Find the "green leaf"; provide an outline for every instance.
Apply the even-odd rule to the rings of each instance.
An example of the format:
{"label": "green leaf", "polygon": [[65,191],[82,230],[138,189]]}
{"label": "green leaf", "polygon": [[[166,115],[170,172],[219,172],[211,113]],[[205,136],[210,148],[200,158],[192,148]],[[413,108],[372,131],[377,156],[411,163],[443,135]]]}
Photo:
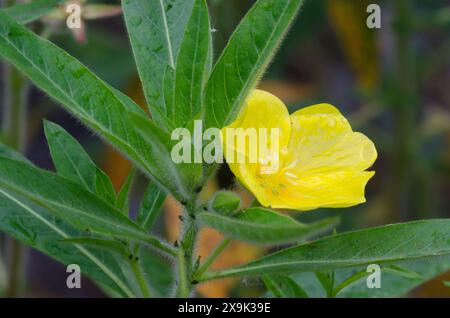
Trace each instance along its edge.
{"label": "green leaf", "polygon": [[140,254],[140,259],[145,276],[149,282],[150,285],[153,290],[152,295],[156,297],[171,297],[174,283],[175,279],[173,271],[172,266],[166,259],[159,257],[145,249],[141,249]]}
{"label": "green leaf", "polygon": [[317,271],[315,274],[323,289],[325,290],[327,297],[333,297],[333,292],[335,281],[335,272],[332,270],[328,271]]}
{"label": "green leaf", "polygon": [[178,199],[183,200],[191,200],[199,183],[202,176],[202,164],[186,163],[175,164],[172,159],[171,152],[175,144],[170,135],[160,128],[152,121],[142,116],[135,113],[130,113],[130,117],[133,124],[139,132],[146,142],[147,147],[155,154],[158,156],[162,169],[159,173],[163,176],[164,179],[169,179],[172,184],[178,189]]}
{"label": "green leaf", "polygon": [[176,63],[174,99],[174,108],[167,110],[168,116],[177,127],[183,127],[196,115],[201,112],[201,99],[205,77],[209,74],[206,70],[210,45],[210,28],[208,8],[205,0],[194,0],[194,6],[185,32]]}
{"label": "green leaf", "polygon": [[266,286],[272,293],[275,297],[280,298],[308,298],[308,296],[301,286],[296,283],[293,279],[286,275],[278,274],[279,275],[263,275],[262,277],[263,281]]}
{"label": "green leaf", "polygon": [[[416,273],[423,278],[414,277],[416,278],[409,277],[388,271],[385,270],[385,266],[382,267],[382,288],[367,289],[366,280],[362,279],[354,283],[340,292],[338,296],[341,297],[355,297],[359,298],[364,297],[398,297],[406,295],[410,291],[433,278],[450,270],[450,255],[429,258],[405,262],[401,262],[401,269]],[[350,269],[344,269],[339,271],[339,277],[348,277]],[[366,271],[365,266],[364,268],[354,269],[357,270]]]}
{"label": "green leaf", "polygon": [[424,277],[420,274],[411,270],[395,265],[391,265],[383,267],[383,272],[387,272],[404,277],[412,279],[423,279]]}
{"label": "green leaf", "polygon": [[152,115],[155,120],[159,123],[166,121],[167,113],[168,109],[164,100],[163,83],[163,78],[166,72],[168,66],[174,69],[180,47],[193,6],[194,0],[156,0],[152,1],[144,0],[124,0],[122,2],[124,15],[132,46],[139,74],[142,82],[144,93]]}
{"label": "green leaf", "polygon": [[128,96],[111,86],[106,83],[105,83],[114,94],[117,98],[117,99],[121,101],[124,107],[125,106],[126,107],[128,111],[139,114],[145,116],[146,116],[146,112]]}
{"label": "green leaf", "polygon": [[205,224],[223,233],[232,238],[262,244],[276,244],[296,241],[320,234],[333,228],[338,223],[338,218],[331,218],[307,225],[300,223],[285,215],[267,209],[257,208],[250,208],[240,212],[233,217],[229,217],[212,213],[201,212],[198,216],[199,220]]}
{"label": "green leaf", "polygon": [[86,189],[95,192],[95,179],[97,167],[92,161],[90,157],[79,143],[70,134],[57,124],[48,121],[44,121],[44,129],[50,151],[56,170],[58,174],[81,185]]}
{"label": "green leaf", "polygon": [[220,191],[215,194],[214,198],[210,202],[210,210],[211,210],[220,214],[228,215],[232,214],[238,210],[241,202],[240,198],[235,193],[228,191]]}
{"label": "green leaf", "polygon": [[28,3],[23,3],[8,7],[2,10],[5,12],[15,20],[20,23],[25,24],[37,19],[49,12],[53,9],[60,3],[65,0],[35,0]]}
{"label": "green leaf", "polygon": [[126,239],[141,241],[157,245],[150,236],[137,225],[126,217],[119,211],[100,199],[77,184],[55,174],[36,168],[29,164],[4,158],[0,158],[0,189],[6,193],[19,195],[25,197],[50,211],[56,216],[71,224],[81,230],[87,230],[96,233]]}
{"label": "green leaf", "polygon": [[73,138],[70,134],[57,124],[45,120],[44,125],[44,129],[50,150],[51,155],[58,174],[82,186],[87,190],[98,195],[108,202],[114,202],[116,195],[112,184],[109,178],[103,171],[99,169],[75,138]]}
{"label": "green leaf", "polygon": [[4,144],[0,143],[0,157],[4,157],[16,160],[17,161],[28,162],[28,161],[23,155],[7,146]]}
{"label": "green leaf", "polygon": [[72,238],[63,239],[62,242],[74,244],[79,245],[83,245],[90,246],[94,248],[98,248],[104,250],[117,253],[125,259],[129,257],[130,253],[126,245],[118,241],[98,238],[92,237],[76,237]]}
{"label": "green leaf", "polygon": [[116,203],[116,207],[120,210],[124,212],[126,214],[128,214],[129,204],[129,196],[132,184],[133,181],[136,174],[136,172],[134,168],[132,170],[127,177],[120,190],[117,197]]}
{"label": "green leaf", "polygon": [[264,274],[270,273],[331,270],[340,268],[353,267],[371,264],[395,264],[399,262],[416,260],[450,254],[450,219],[426,220],[400,224],[396,224],[340,234],[318,240],[314,242],[301,245],[283,250],[261,258],[236,268],[209,274],[204,279],[235,276]]}
{"label": "green leaf", "polygon": [[443,281],[443,285],[447,287],[450,287],[450,281]]}
{"label": "green leaf", "polygon": [[[336,284],[335,291],[341,285],[347,285],[335,296],[342,298],[364,298],[368,297],[373,298],[400,297],[405,296],[409,292],[420,285],[437,276],[450,270],[450,255],[446,255],[418,260],[408,261],[401,261],[402,269],[417,273],[424,278],[421,279],[415,278],[414,279],[399,275],[393,273],[385,270],[385,266],[382,267],[381,288],[367,288],[367,283],[365,278],[371,273],[367,273],[367,265],[349,268],[344,268],[335,270],[335,278]],[[324,290],[321,287],[314,274],[309,272],[300,272],[292,275],[295,281],[301,284],[310,296],[316,298],[325,296]]]}
{"label": "green leaf", "polygon": [[167,196],[165,192],[159,189],[157,185],[150,183],[147,188],[138,211],[137,222],[144,230],[149,231],[153,225],[161,211],[164,202]]}
{"label": "green leaf", "polygon": [[175,70],[171,67],[167,65],[163,78],[163,87],[162,87],[164,98],[167,115],[159,116],[166,120],[165,125],[169,131],[173,131],[176,127],[177,128],[173,121],[175,105],[175,91],[174,93],[175,85]]}
{"label": "green leaf", "polygon": [[346,288],[368,276],[369,274],[368,272],[364,270],[365,271],[359,271],[352,275],[336,286],[332,286],[333,290],[330,296],[332,297],[336,297],[340,292]]}
{"label": "green leaf", "polygon": [[259,0],[249,11],[235,31],[215,66],[205,88],[204,107],[204,118],[206,128],[213,127],[221,128],[228,124],[235,118],[249,93],[253,89],[265,70],[300,7],[302,0]]}
{"label": "green leaf", "polygon": [[[129,98],[126,98],[101,80],[74,58],[50,42],[37,36],[27,29],[13,21],[7,14],[0,12],[0,54],[13,64],[24,73],[40,88],[61,103],[66,106],[69,111],[134,161],[138,167],[148,174],[159,184],[170,191],[179,199],[186,197],[186,189],[179,183],[171,182],[179,178],[167,173],[166,161],[154,152],[154,148],[148,146],[141,136],[134,128],[126,113],[141,113]],[[160,135],[154,134],[150,138],[158,138]],[[176,174],[176,169],[169,172]]]}
{"label": "green leaf", "polygon": [[95,193],[105,201],[110,203],[115,202],[116,202],[116,193],[113,185],[110,179],[107,174],[100,169],[96,167],[95,178]]}
{"label": "green leaf", "polygon": [[111,253],[103,251],[93,250],[91,248],[78,245],[69,245],[61,241],[82,235],[82,233],[66,223],[57,218],[46,208],[38,205],[24,197],[16,194],[12,194],[0,188],[0,230],[20,241],[30,246],[39,250],[64,264],[79,264],[85,274],[101,285],[115,291],[121,296],[134,297],[134,294],[128,285],[126,280],[120,272],[120,260],[116,259]]}

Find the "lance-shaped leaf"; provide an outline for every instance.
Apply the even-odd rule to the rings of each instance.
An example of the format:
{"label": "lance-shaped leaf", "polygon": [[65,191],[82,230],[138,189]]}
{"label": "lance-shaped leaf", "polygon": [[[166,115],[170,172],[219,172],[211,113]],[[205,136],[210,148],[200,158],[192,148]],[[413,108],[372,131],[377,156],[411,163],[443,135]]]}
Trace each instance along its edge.
{"label": "lance-shaped leaf", "polygon": [[241,201],[240,197],[236,194],[232,192],[228,191],[218,191],[209,203],[209,209],[217,213],[225,215],[231,215],[238,211]]}
{"label": "lance-shaped leaf", "polygon": [[129,34],[138,70],[142,83],[146,99],[153,117],[158,122],[166,122],[166,106],[164,101],[163,86],[163,78],[168,66],[174,69],[180,47],[190,15],[195,0],[123,0],[122,3],[126,24]]}
{"label": "lance-shaped leaf", "polygon": [[57,124],[46,121],[44,123],[44,129],[50,151],[57,173],[85,187],[84,188],[93,192],[95,191],[95,183],[96,165],[94,164],[89,156],[75,139],[61,127]]}
{"label": "lance-shaped leaf", "polygon": [[393,265],[389,265],[384,267],[383,266],[383,271],[386,272],[387,272],[400,276],[412,279],[423,279],[424,277],[420,274],[411,270],[399,266]]}
{"label": "lance-shaped leaf", "polygon": [[101,169],[97,168],[95,174],[95,193],[100,197],[107,202],[111,203],[116,201],[116,193],[113,185],[108,175],[103,171]]}
{"label": "lance-shaped leaf", "polygon": [[126,297],[135,297],[125,278],[120,272],[119,260],[110,253],[105,251],[94,250],[88,247],[77,245],[70,246],[69,244],[61,242],[63,240],[82,235],[82,233],[66,223],[56,218],[48,210],[21,196],[9,193],[0,188],[0,230],[29,246],[35,248],[66,265],[71,264],[79,264],[82,269],[84,274],[90,277],[98,283],[109,288]]}
{"label": "lance-shaped leaf", "polygon": [[123,184],[118,194],[116,202],[116,207],[123,212],[123,213],[128,214],[129,204],[129,198],[132,186],[132,184],[136,174],[136,171],[133,167]]}
{"label": "lance-shaped leaf", "polygon": [[[387,267],[393,268],[391,265],[381,265],[382,288],[367,288],[367,277],[373,273],[372,271],[367,272],[367,265],[365,266],[338,269],[334,271],[335,275],[335,289],[334,293],[339,292],[336,296],[346,298],[350,297],[363,298],[369,297],[373,298],[400,297],[405,295],[410,291],[431,279],[450,270],[450,255],[434,257],[411,261],[406,261],[401,263],[402,274],[398,272],[395,273]],[[325,292],[319,283],[315,275],[309,272],[299,272],[290,276],[297,282],[300,283],[310,296],[315,298],[320,297],[325,297]],[[409,274],[404,275],[407,271]],[[343,288],[339,291],[342,286]]]}
{"label": "lance-shaped leaf", "polygon": [[[108,252],[95,250],[79,245],[69,246],[61,240],[82,236],[82,232],[77,230],[73,227],[57,218],[47,209],[31,201],[23,196],[12,194],[0,188],[0,230],[28,245],[41,251],[64,264],[79,264],[83,270],[83,273],[94,280],[103,287],[115,292],[118,296],[135,297],[124,276],[120,274],[120,260],[116,258]],[[0,154],[1,157],[7,157],[13,159],[20,158],[26,162],[19,154],[0,144],[0,149],[9,149],[9,152],[3,151]]]}
{"label": "lance-shaped leaf", "polygon": [[137,223],[147,231],[151,229],[152,226],[156,220],[161,211],[164,202],[167,196],[165,192],[159,189],[157,185],[150,183],[147,188],[138,211]]}
{"label": "lance-shaped leaf", "polygon": [[151,237],[137,225],[113,207],[75,183],[53,173],[36,168],[30,164],[0,157],[0,189],[10,195],[20,195],[51,211],[57,217],[69,223],[78,229],[120,238],[145,242],[171,255],[171,250],[155,238]]}
{"label": "lance-shaped leaf", "polygon": [[450,219],[428,220],[399,224],[390,225],[340,234],[318,240],[314,242],[301,245],[283,250],[261,258],[236,268],[208,274],[203,277],[204,280],[222,277],[263,274],[268,273],[282,273],[308,271],[321,271],[372,264],[394,264],[405,261],[410,261],[445,255],[450,255]]}
{"label": "lance-shaped leaf", "polygon": [[[156,153],[152,147],[148,147],[146,142],[134,128],[126,114],[137,108],[130,99],[123,96],[97,77],[78,61],[64,51],[48,41],[39,37],[24,27],[13,21],[5,12],[0,12],[0,54],[22,71],[39,87],[62,104],[66,106],[69,111],[134,161],[142,170],[148,174],[159,184],[170,191],[179,199],[185,198],[187,192],[184,184],[171,182],[180,178],[176,169],[167,170],[165,161]],[[160,135],[154,135],[150,138],[158,138]]]}
{"label": "lance-shaped leaf", "polygon": [[70,134],[57,124],[46,121],[44,123],[44,130],[48,143],[52,159],[56,168],[58,174],[79,184],[85,188],[101,197],[108,202],[114,202],[116,197],[114,188],[108,176],[98,168],[75,138],[73,138]]}
{"label": "lance-shaped leaf", "polygon": [[[198,163],[182,163],[176,164],[172,157],[172,151],[176,143],[167,132],[159,127],[152,121],[147,118],[136,113],[130,113],[129,115],[134,126],[146,142],[146,147],[150,149],[152,153],[156,154],[161,162],[159,164],[165,169],[159,173],[166,175],[164,178],[171,178],[171,183],[175,185],[178,190],[179,198],[190,200],[193,196],[194,191],[197,187],[202,176],[202,165]],[[196,151],[190,140],[187,142],[191,143],[192,149],[190,150]]]}
{"label": "lance-shaped leaf", "polygon": [[193,10],[185,32],[176,63],[174,99],[173,109],[167,109],[167,113],[170,120],[174,123],[176,127],[183,127],[196,115],[201,111],[201,99],[205,78],[208,74],[206,67],[209,59],[210,39],[210,30],[209,17],[207,5],[205,0],[195,0]]}
{"label": "lance-shaped leaf", "polygon": [[257,83],[269,63],[300,7],[302,0],[259,0],[251,9],[240,23],[213,69],[212,73],[205,87],[204,108],[205,127],[216,127],[221,128],[231,122],[236,116],[250,91]]}
{"label": "lance-shaped leaf", "polygon": [[166,259],[159,257],[145,249],[141,249],[139,257],[141,262],[145,277],[149,283],[152,290],[151,294],[155,297],[171,297],[172,293],[172,288],[175,282],[174,272],[172,267],[170,263]]}
{"label": "lance-shaped leaf", "polygon": [[64,2],[66,0],[35,0],[30,2],[18,4],[4,9],[3,10],[15,20],[20,23],[25,24],[37,19],[49,12],[53,9],[60,3]]}
{"label": "lance-shaped leaf", "polygon": [[302,224],[287,216],[271,210],[260,208],[250,208],[237,213],[234,217],[230,217],[213,213],[202,212],[198,216],[199,220],[205,224],[223,233],[232,238],[262,244],[276,244],[296,241],[320,234],[332,229],[338,222],[339,218],[332,218],[326,219],[310,224]]}

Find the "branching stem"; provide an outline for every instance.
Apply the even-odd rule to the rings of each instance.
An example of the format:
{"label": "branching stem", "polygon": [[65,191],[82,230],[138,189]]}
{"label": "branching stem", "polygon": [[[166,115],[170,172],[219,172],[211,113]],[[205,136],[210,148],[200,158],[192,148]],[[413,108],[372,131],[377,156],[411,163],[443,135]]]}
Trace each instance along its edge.
{"label": "branching stem", "polygon": [[232,240],[228,238],[224,238],[219,244],[211,253],[205,261],[196,272],[195,277],[201,277],[208,269],[217,258],[224,250],[229,244]]}
{"label": "branching stem", "polygon": [[189,297],[195,285],[194,278],[194,273],[196,269],[194,265],[194,255],[198,232],[198,225],[195,219],[196,208],[195,204],[196,200],[193,200],[186,205],[185,214],[183,218],[183,231],[180,237],[179,243],[178,264],[178,285],[177,296],[183,298]]}

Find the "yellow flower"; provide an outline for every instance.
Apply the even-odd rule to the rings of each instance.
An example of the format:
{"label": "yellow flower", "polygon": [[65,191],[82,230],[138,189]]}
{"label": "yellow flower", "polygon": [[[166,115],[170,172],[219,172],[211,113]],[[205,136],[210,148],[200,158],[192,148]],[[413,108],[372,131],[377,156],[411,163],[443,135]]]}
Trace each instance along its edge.
{"label": "yellow flower", "polygon": [[[374,175],[375,171],[366,171],[376,160],[377,154],[374,144],[363,134],[352,131],[350,124],[334,106],[327,104],[319,104],[301,109],[290,115],[285,105],[276,97],[265,91],[254,90],[248,98],[236,121],[222,130],[225,157],[233,173],[256,197],[263,206],[299,210],[309,210],[321,207],[347,207],[365,202],[364,191],[368,180]],[[235,143],[225,142],[228,131],[226,128],[254,128],[261,134],[261,128],[279,128],[279,157],[277,169],[269,173],[265,167],[275,156],[268,151],[258,151],[257,161],[236,162],[238,148]],[[264,139],[257,139],[257,142],[271,142],[271,137]],[[269,150],[271,145],[265,145]]]}

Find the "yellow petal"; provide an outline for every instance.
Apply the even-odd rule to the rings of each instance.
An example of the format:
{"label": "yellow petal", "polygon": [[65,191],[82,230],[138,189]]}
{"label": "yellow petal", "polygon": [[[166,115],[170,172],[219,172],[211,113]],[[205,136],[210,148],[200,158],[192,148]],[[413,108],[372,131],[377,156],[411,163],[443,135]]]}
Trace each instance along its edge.
{"label": "yellow petal", "polygon": [[375,172],[371,171],[336,171],[334,172],[306,176],[298,179],[295,186],[289,186],[279,190],[276,195],[272,195],[270,206],[273,208],[283,208],[299,210],[309,210],[324,207],[336,208],[341,207],[347,207],[359,204],[365,202],[365,197],[364,193],[367,182],[373,176]]}
{"label": "yellow petal", "polygon": [[269,130],[272,128],[276,128],[280,129],[280,148],[287,146],[291,130],[291,123],[289,113],[283,102],[277,97],[267,92],[260,90],[253,90],[247,99],[236,120],[228,126],[223,129],[224,137],[226,136],[226,128],[240,128],[244,129],[251,128],[258,130],[260,128],[265,128]]}
{"label": "yellow petal", "polygon": [[[262,205],[274,208],[285,208],[299,210],[308,210],[320,207],[346,207],[365,202],[364,191],[368,180],[373,176],[374,172],[363,171],[372,165],[377,156],[376,148],[371,141],[361,133],[353,132],[349,123],[336,108],[328,104],[319,104],[299,110],[290,116],[290,122],[285,117],[288,111],[279,100],[268,93],[256,91],[252,95],[236,121],[230,126],[243,128],[276,127],[281,128],[283,132],[280,142],[283,146],[280,158],[280,167],[276,172],[269,174],[261,174],[261,163],[229,163],[231,169],[236,176],[256,197]],[[232,152],[237,152],[236,148],[230,147],[225,151],[226,157]]]}
{"label": "yellow petal", "polygon": [[279,192],[278,198],[274,198],[271,206],[275,208],[290,208],[305,210],[321,207],[346,207],[365,202],[364,189],[367,182],[373,176],[374,172],[365,172],[374,162],[377,156],[375,147],[371,140],[361,133],[353,132],[349,123],[334,106],[327,104],[320,104],[299,110],[291,115],[292,127],[292,132],[287,156],[283,164],[282,172],[291,186],[287,186],[285,190]]}
{"label": "yellow petal", "polygon": [[368,168],[373,164],[377,157],[377,153],[373,142],[363,134],[357,132],[353,132],[349,123],[334,106],[327,104],[321,104],[313,106],[307,107],[298,111],[291,115],[292,127],[292,132],[287,156],[284,165],[285,169],[301,178],[310,175],[322,173],[327,173],[340,170],[364,170]]}
{"label": "yellow petal", "polygon": [[[259,90],[254,90],[249,96],[244,106],[235,121],[228,126],[222,129],[222,136],[224,144],[224,155],[232,171],[239,180],[248,188],[253,192],[254,184],[253,178],[243,178],[241,171],[246,172],[255,171],[259,173],[262,168],[265,156],[258,152],[257,157],[257,162],[252,162],[246,158],[245,163],[237,163],[238,154],[242,153],[247,157],[250,152],[249,145],[253,146],[257,150],[262,149],[259,144],[260,140],[260,129],[262,128],[267,130],[268,135],[266,148],[270,150],[270,129],[277,128],[279,132],[279,151],[286,151],[289,142],[289,138],[291,131],[291,125],[289,113],[286,107],[280,99],[273,95],[267,92]],[[246,140],[246,147],[242,150],[237,144],[236,139],[229,138],[232,142],[227,142],[227,136],[231,136],[227,132],[229,128],[234,129],[242,128],[241,132],[248,132],[248,129],[254,129],[256,133],[256,137],[252,142],[249,137]]]}

